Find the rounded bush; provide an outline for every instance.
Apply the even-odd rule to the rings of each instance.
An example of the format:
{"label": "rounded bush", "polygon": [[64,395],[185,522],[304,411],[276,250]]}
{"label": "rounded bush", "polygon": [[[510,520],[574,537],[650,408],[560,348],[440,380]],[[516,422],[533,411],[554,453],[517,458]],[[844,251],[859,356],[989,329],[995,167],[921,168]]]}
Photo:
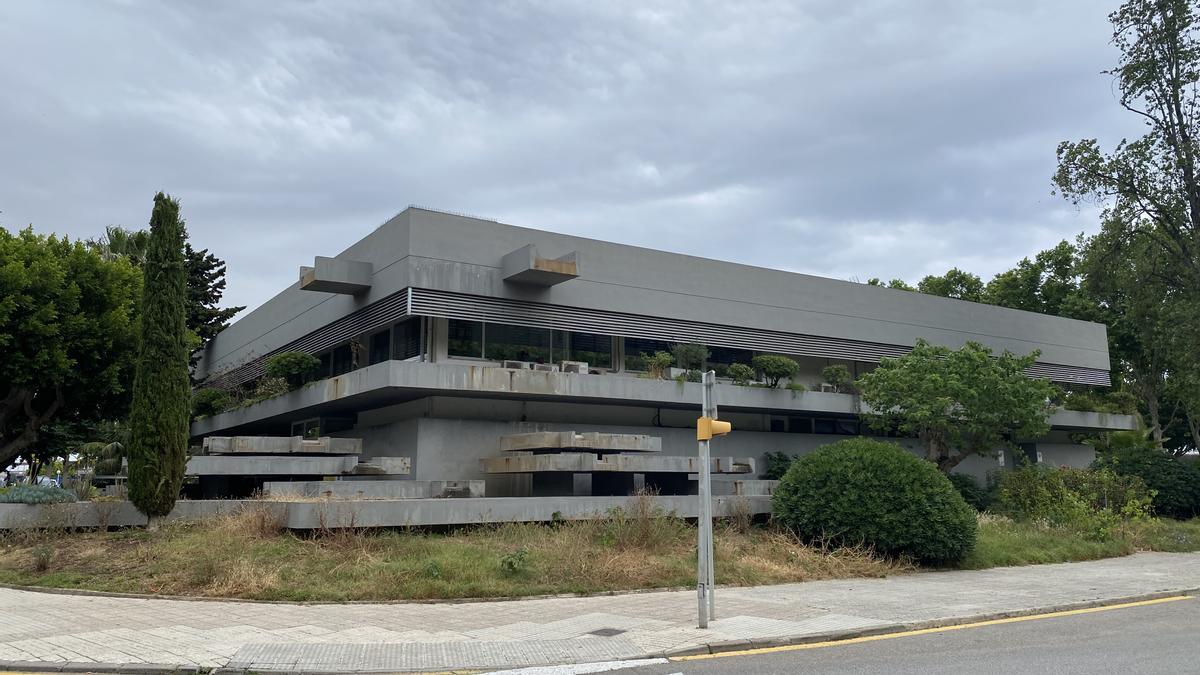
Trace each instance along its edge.
{"label": "rounded bush", "polygon": [[808,541],[840,545],[865,545],[886,556],[907,556],[926,564],[949,564],[963,559],[974,547],[977,530],[976,514],[946,477],[934,466],[894,444],[857,437],[828,445],[793,462],[772,496],[774,518]]}
{"label": "rounded bush", "polygon": [[265,365],[265,371],[268,376],[274,378],[282,378],[293,388],[301,386],[318,371],[321,361],[313,355],[303,352],[292,351],[279,353],[269,357]]}
{"label": "rounded bush", "polygon": [[967,503],[979,512],[987,510],[990,505],[991,497],[988,489],[980,484],[976,478],[968,474],[953,473],[948,476],[951,483]]}
{"label": "rounded bush", "polygon": [[77,500],[75,495],[56,486],[30,485],[15,485],[0,494],[0,503],[31,504],[29,505],[73,502]]}
{"label": "rounded bush", "polygon": [[233,399],[227,392],[213,388],[204,388],[194,392],[192,400],[192,411],[193,417],[216,415],[229,409],[233,403]]}
{"label": "rounded bush", "polygon": [[1144,447],[1128,447],[1109,451],[1101,455],[1094,464],[1097,468],[1108,469],[1119,475],[1139,477],[1155,493],[1152,499],[1152,506],[1156,514],[1178,519],[1187,519],[1200,515],[1200,469],[1191,464],[1186,464],[1160,450]]}

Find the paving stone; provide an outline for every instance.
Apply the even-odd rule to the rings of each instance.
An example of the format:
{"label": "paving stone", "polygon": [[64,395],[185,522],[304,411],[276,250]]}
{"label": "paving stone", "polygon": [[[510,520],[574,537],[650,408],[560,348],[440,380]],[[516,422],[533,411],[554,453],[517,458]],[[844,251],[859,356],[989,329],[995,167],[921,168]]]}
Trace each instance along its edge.
{"label": "paving stone", "polygon": [[[1119,559],[1002,569],[911,574],[882,579],[853,579],[751,588],[718,588],[718,617],[707,631],[695,628],[695,592],[682,591],[472,603],[304,605],[163,600],[37,593],[0,588],[0,662],[32,662],[43,669],[58,670],[67,662],[108,670],[115,660],[132,672],[143,663],[188,668],[256,667],[260,669],[312,671],[492,668],[638,657],[721,643],[763,642],[933,620],[943,621],[1200,588],[1200,554],[1140,554]],[[624,631],[608,638],[593,633],[605,628]]]}

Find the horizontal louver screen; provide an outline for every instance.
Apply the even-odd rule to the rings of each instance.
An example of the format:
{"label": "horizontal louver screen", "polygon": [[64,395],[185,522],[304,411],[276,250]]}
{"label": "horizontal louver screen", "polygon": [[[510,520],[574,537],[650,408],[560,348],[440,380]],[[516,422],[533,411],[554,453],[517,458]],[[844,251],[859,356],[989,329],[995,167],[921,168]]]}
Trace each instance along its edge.
{"label": "horizontal louver screen", "polygon": [[[272,352],[293,351],[319,352],[407,315],[462,319],[591,333],[682,342],[699,342],[709,345],[823,358],[869,362],[878,362],[881,358],[902,356],[911,349],[904,346],[676,320],[616,312],[594,310],[416,288],[412,288],[395,294]],[[1109,373],[1104,370],[1038,362],[1028,370],[1029,375],[1059,382],[1103,386],[1109,386]],[[269,354],[215,379],[225,386],[240,384],[260,376],[263,371],[263,361]]]}
{"label": "horizontal louver screen", "polygon": [[264,375],[266,358],[276,353],[298,351],[314,354],[346,342],[375,328],[385,326],[408,315],[408,288],[382,299],[305,336],[227,372],[212,376],[209,381],[212,386],[234,387]]}
{"label": "horizontal louver screen", "polygon": [[[413,288],[410,311],[416,315],[466,319],[623,336],[685,342],[700,342],[707,345],[775,352],[799,356],[877,362],[884,357],[897,357],[906,354],[911,348],[903,346],[666,319],[637,315],[584,309]],[[1053,364],[1038,363],[1026,371],[1032,376],[1063,382],[1105,386],[1110,384],[1108,371]]]}

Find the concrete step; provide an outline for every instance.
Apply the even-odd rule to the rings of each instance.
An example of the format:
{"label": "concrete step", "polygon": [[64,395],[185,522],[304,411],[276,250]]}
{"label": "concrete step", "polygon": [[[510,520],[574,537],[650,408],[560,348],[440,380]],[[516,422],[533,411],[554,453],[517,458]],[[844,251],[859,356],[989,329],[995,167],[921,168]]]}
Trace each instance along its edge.
{"label": "concrete step", "polygon": [[325,437],[307,439],[300,436],[284,437],[262,436],[239,436],[227,437],[211,436],[203,439],[203,454],[210,455],[356,455],[362,452],[362,439]]}
{"label": "concrete step", "polygon": [[481,480],[449,481],[387,480],[364,480],[265,482],[263,490],[265,494],[278,498],[287,496],[340,498],[347,499],[400,499],[485,497],[485,482]]}

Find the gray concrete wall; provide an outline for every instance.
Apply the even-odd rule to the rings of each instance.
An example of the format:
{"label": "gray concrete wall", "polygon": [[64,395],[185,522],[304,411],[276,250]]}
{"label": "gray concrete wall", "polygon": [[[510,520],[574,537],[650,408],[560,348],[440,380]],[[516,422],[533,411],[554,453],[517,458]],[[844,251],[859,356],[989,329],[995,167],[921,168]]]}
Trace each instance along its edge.
{"label": "gray concrete wall", "polygon": [[[643,416],[657,416],[659,407],[694,411],[701,398],[701,384],[615,375],[594,375],[542,372],[467,365],[387,361],[322,381],[254,405],[196,421],[190,426],[193,437],[243,432],[242,427],[274,418],[289,421],[327,412],[357,412],[433,395],[500,395],[509,400],[493,404],[509,419],[521,419],[520,410],[535,408],[541,403],[601,403],[618,406],[625,404],[643,407]],[[856,396],[810,391],[802,392],[718,384],[715,390],[717,405],[729,415],[754,411],[821,413],[852,415],[859,411]],[[1097,429],[1136,429],[1136,420],[1133,416],[1056,411],[1051,421],[1055,426],[1086,427]],[[603,411],[596,405],[598,415],[614,414]]]}
{"label": "gray concrete wall", "polygon": [[[373,263],[372,288],[359,297],[301,291],[296,283],[239,320],[211,342],[198,369],[201,374],[223,370],[268,352],[390,294],[410,286],[595,309],[908,346],[920,338],[957,348],[969,339],[1022,354],[1039,349],[1043,362],[1108,370],[1106,331],[1103,325],[805,275],[705,259],[529,229],[418,209],[408,209],[336,257]],[[545,258],[579,251],[583,276],[546,289],[502,282],[501,259],[506,253],[532,243]]]}

